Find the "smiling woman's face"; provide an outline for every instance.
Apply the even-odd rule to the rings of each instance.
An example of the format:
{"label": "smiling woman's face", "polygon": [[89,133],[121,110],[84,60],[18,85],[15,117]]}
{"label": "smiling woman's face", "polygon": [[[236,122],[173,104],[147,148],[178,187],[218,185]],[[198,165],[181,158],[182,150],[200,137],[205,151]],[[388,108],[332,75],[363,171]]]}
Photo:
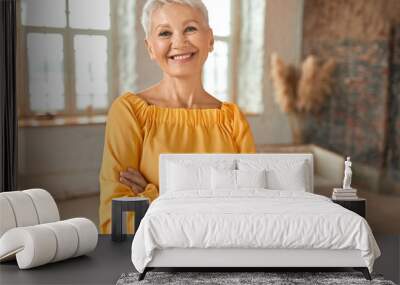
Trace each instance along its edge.
{"label": "smiling woman's face", "polygon": [[151,24],[149,37],[145,40],[151,58],[156,61],[164,72],[173,77],[186,77],[201,74],[202,68],[213,45],[213,36],[212,31],[208,26],[200,11],[189,6],[188,5],[172,4],[167,4],[154,11],[151,16]]}

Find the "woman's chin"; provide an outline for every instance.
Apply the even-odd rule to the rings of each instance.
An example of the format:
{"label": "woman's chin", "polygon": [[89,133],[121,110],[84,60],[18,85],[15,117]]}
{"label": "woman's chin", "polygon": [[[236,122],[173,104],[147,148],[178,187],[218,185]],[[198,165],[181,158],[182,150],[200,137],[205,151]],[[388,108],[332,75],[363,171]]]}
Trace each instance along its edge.
{"label": "woman's chin", "polygon": [[168,70],[165,72],[171,77],[176,77],[181,78],[188,77],[192,77],[201,75],[201,70],[192,69],[188,68],[182,68],[178,69]]}

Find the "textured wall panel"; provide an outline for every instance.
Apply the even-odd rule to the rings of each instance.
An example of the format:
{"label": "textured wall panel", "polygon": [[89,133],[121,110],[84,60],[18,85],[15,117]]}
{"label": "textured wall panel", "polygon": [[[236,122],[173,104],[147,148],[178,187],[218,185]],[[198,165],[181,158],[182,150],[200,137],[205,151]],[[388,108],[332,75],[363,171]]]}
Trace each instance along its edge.
{"label": "textured wall panel", "polygon": [[306,139],[345,155],[351,155],[355,161],[372,164],[378,168],[383,162],[383,157],[386,117],[388,70],[388,41],[367,42],[352,40],[339,41],[319,43],[309,45],[306,54],[312,53],[325,58],[332,57],[336,59],[338,64],[333,77],[333,94],[327,102],[321,112],[314,116],[310,116],[307,122],[307,130]]}

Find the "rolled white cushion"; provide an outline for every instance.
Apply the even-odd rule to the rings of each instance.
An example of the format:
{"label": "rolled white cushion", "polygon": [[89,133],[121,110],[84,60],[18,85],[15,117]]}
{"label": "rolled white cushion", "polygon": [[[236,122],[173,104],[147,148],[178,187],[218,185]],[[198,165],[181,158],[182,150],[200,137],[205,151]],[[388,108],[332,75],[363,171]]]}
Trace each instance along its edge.
{"label": "rolled white cushion", "polygon": [[13,191],[0,193],[0,213],[2,218],[0,220],[0,237],[8,230],[15,227],[28,226],[45,223],[57,221],[60,219],[57,206],[51,195],[46,190],[40,189],[29,189],[22,191]]}
{"label": "rolled white cushion", "polygon": [[41,189],[28,189],[21,192],[28,194],[34,203],[39,220],[39,224],[54,222],[60,220],[59,212],[56,204],[53,198],[50,193],[45,190]]}
{"label": "rolled white cushion", "polygon": [[38,216],[33,202],[29,195],[21,191],[13,191],[11,192],[4,192],[0,193],[0,195],[6,198],[9,202],[14,214],[17,227],[21,227],[35,225],[39,223]]}
{"label": "rolled white cushion", "polygon": [[97,230],[94,224],[90,220],[83,218],[76,218],[47,224],[43,224],[26,227],[20,227],[9,230],[0,238],[0,261],[7,260],[16,255],[17,262],[20,269],[27,269],[42,265],[47,263],[54,262],[88,253],[96,247],[98,238],[97,234]]}
{"label": "rolled white cushion", "polygon": [[74,255],[74,257],[85,254],[95,249],[98,241],[98,232],[96,227],[93,222],[85,218],[72,218],[74,219],[65,220],[65,222],[71,224],[77,230],[78,236],[78,247]]}
{"label": "rolled white cushion", "polygon": [[55,255],[51,261],[55,262],[69,258],[75,255],[78,248],[78,242],[79,240],[78,233],[71,224],[65,221],[55,222],[51,223],[43,224],[43,226],[48,228],[55,234],[57,243],[57,249]]}
{"label": "rolled white cushion", "polygon": [[54,233],[48,228],[41,225],[36,225],[34,226],[13,228],[5,233],[0,239],[0,261],[4,258],[11,259],[9,258],[16,254],[17,263],[20,269],[26,269],[42,265],[51,262],[56,253],[57,243]]}
{"label": "rolled white cushion", "polygon": [[7,199],[1,195],[0,196],[0,237],[8,230],[17,227],[16,222],[13,210],[8,199]]}

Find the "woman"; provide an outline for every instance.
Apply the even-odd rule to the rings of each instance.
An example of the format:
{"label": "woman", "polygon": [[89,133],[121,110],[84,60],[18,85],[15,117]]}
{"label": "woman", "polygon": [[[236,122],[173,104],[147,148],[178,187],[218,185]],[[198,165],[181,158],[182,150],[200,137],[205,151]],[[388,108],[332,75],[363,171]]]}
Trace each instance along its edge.
{"label": "woman", "polygon": [[110,233],[111,200],[116,197],[127,196],[135,196],[148,197],[152,202],[158,195],[158,162],[160,153],[255,153],[255,147],[252,134],[246,119],[234,103],[221,102],[206,92],[202,84],[202,69],[208,55],[213,49],[213,34],[208,22],[208,13],[201,0],[148,0],[143,11],[142,22],[146,35],[145,43],[151,59],[158,63],[163,72],[163,79],[156,85],[136,94],[128,92],[117,98],[110,108],[107,121],[103,159],[100,175],[100,233]]}

